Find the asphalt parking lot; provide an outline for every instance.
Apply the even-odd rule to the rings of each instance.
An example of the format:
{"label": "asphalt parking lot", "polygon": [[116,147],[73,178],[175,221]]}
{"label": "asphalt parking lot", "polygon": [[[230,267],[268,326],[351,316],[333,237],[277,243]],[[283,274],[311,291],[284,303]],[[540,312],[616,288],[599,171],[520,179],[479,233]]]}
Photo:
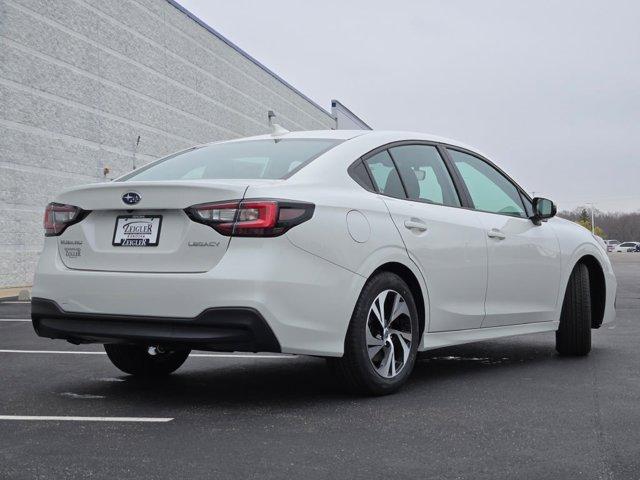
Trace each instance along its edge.
{"label": "asphalt parking lot", "polygon": [[[302,357],[209,355],[190,358],[176,374],[161,382],[140,381],[127,377],[112,366],[98,345],[80,346],[36,337],[29,322],[28,303],[0,302],[0,479],[155,478],[330,478],[561,479],[640,479],[640,254],[620,254],[613,257],[618,280],[617,323],[594,332],[594,349],[588,358],[566,360],[555,355],[553,334],[541,334],[433,351],[420,360],[409,384],[398,394],[381,398],[361,398],[345,395],[336,386],[322,360]],[[79,417],[69,422],[41,417]]]}

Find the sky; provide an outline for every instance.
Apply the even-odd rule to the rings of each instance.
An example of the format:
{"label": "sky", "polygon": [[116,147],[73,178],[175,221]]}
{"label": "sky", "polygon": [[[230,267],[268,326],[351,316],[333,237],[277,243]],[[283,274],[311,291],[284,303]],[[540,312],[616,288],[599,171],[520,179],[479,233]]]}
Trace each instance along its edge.
{"label": "sky", "polygon": [[375,129],[420,131],[454,139],[477,148],[515,178],[528,192],[554,199],[561,210],[592,203],[602,211],[640,211],[640,2],[620,0],[599,1],[575,0],[551,1],[468,0],[416,1],[343,0],[303,1],[288,0],[246,1],[178,0],[186,8],[326,109],[330,109],[330,99],[338,99]]}

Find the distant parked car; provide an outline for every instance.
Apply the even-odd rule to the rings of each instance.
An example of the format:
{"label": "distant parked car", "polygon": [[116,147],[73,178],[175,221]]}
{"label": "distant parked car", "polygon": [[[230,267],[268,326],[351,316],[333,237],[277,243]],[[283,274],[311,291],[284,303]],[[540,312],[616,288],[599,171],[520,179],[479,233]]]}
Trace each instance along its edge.
{"label": "distant parked car", "polygon": [[611,240],[605,240],[605,242],[607,246],[607,250],[608,252],[612,252],[615,250],[616,246],[620,244],[621,242],[617,240],[609,239]]}
{"label": "distant parked car", "polygon": [[615,248],[615,252],[634,252],[640,250],[640,242],[625,242],[620,244]]}

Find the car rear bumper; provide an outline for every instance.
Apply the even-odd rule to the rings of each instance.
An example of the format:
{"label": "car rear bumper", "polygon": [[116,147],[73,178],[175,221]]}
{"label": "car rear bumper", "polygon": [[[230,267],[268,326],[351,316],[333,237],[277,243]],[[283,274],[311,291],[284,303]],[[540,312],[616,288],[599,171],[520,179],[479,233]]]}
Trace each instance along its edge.
{"label": "car rear bumper", "polygon": [[[249,238],[234,238],[225,255],[212,271],[201,273],[162,273],[85,271],[69,269],[61,261],[55,237],[47,237],[38,265],[32,293],[33,297],[52,301],[73,320],[90,319],[96,329],[99,322],[132,321],[137,325],[145,318],[155,319],[153,324],[163,326],[166,320],[180,326],[197,318],[202,320],[205,311],[256,311],[273,333],[283,353],[305,354],[324,356],[341,356],[344,349],[344,339],[353,309],[366,278],[309,253],[291,244],[285,236],[264,240]],[[37,324],[41,331],[79,328],[76,322],[66,322],[67,327],[57,320]],[[111,338],[88,332],[87,338]],[[144,338],[150,342],[157,338],[149,334]]]}
{"label": "car rear bumper", "polygon": [[148,345],[161,345],[185,347],[194,349],[224,351],[281,352],[280,345],[273,332],[259,312],[251,308],[208,308],[194,318],[156,317],[79,313],[67,312],[51,299],[33,298],[31,315],[34,328],[39,336],[56,339],[63,339],[73,343],[138,343]]}

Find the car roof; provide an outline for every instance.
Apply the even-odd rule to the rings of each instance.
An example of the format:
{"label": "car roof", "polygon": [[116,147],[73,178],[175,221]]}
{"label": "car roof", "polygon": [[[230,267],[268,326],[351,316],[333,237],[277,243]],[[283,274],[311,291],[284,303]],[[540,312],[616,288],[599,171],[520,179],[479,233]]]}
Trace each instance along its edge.
{"label": "car roof", "polygon": [[[362,130],[308,130],[306,131],[293,131],[282,134],[272,135],[274,134],[265,134],[247,137],[241,137],[227,141],[231,142],[251,140],[285,139],[325,139],[348,140],[371,132],[370,131]],[[217,141],[212,143],[223,143],[221,142]]]}
{"label": "car roof", "polygon": [[380,130],[310,130],[306,131],[293,131],[278,135],[267,134],[230,140],[232,142],[238,141],[253,140],[272,139],[276,138],[281,139],[324,139],[349,140],[359,137],[366,136],[368,140],[380,139],[381,145],[393,141],[412,140],[442,143],[463,148],[477,153],[481,155],[486,156],[478,149],[453,139],[425,133],[408,131]]}

